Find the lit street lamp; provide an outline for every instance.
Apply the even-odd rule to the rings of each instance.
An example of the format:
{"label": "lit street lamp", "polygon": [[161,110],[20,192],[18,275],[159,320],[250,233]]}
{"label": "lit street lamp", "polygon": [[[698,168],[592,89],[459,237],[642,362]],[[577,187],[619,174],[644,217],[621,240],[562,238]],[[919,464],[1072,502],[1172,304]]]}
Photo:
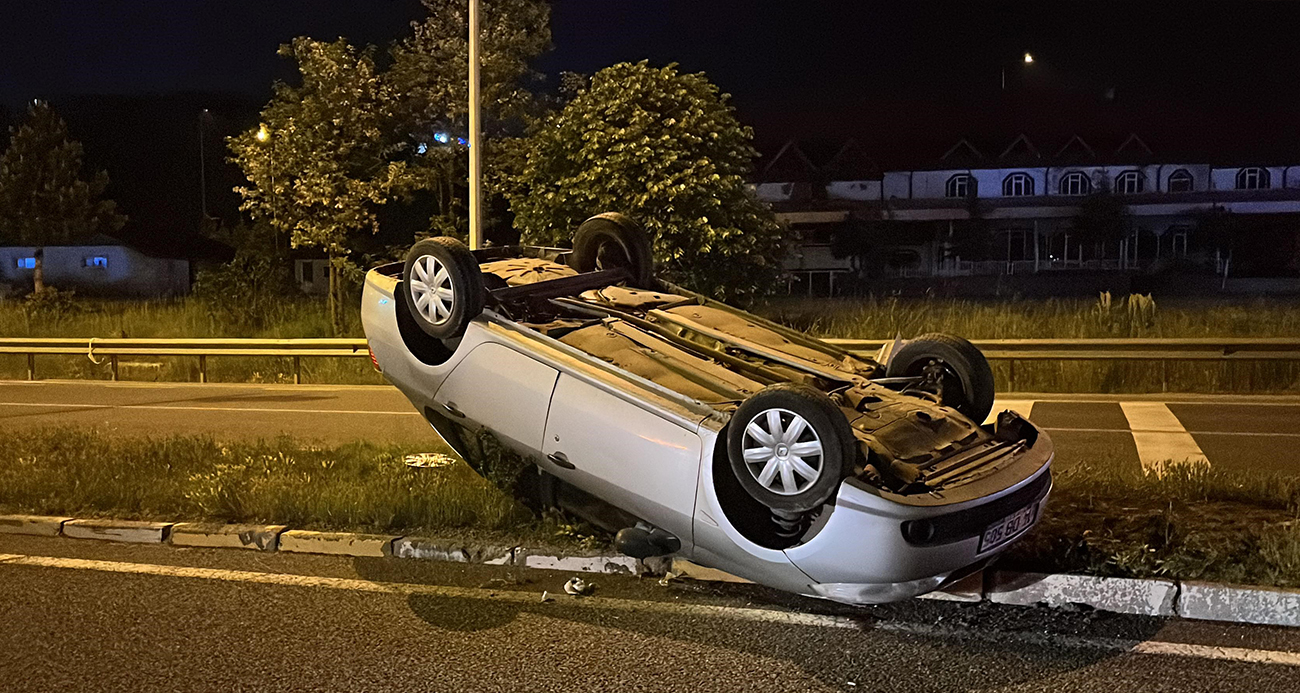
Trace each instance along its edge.
{"label": "lit street lamp", "polygon": [[[1006,81],[1007,75],[1007,69],[1004,63],[1001,69],[1001,88],[1004,92],[1007,87]],[[1027,51],[1023,53],[1022,61],[1026,66],[1034,63],[1035,59],[1033,55]]]}

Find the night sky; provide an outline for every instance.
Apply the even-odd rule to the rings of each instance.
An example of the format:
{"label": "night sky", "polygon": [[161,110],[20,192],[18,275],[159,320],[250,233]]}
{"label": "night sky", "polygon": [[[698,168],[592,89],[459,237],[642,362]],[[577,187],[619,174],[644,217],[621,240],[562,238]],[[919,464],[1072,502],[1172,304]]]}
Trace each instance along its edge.
{"label": "night sky", "polygon": [[[555,48],[538,66],[553,77],[563,70],[589,73],[617,61],[648,59],[704,71],[735,99],[743,120],[755,126],[760,148],[769,151],[791,137],[836,140],[854,137],[885,165],[938,156],[957,137],[985,138],[993,148],[1023,130],[1048,141],[1077,132],[1104,138],[1136,130],[1156,149],[1184,152],[1191,146],[1224,151],[1294,151],[1300,138],[1300,3],[971,2],[951,3],[556,0],[552,20]],[[268,96],[271,79],[289,76],[290,68],[274,49],[298,34],[386,45],[425,13],[418,0],[0,0],[0,101],[14,111],[28,98],[50,98],[66,115],[94,163],[108,165],[114,178],[143,175],[148,165],[123,161],[123,145],[145,155],[153,148],[179,182],[192,164],[167,153],[166,139],[176,152],[194,148],[192,117],[203,107],[216,105],[218,130],[240,127]],[[132,127],[111,97],[161,94],[155,124]],[[1000,72],[1006,67],[1011,90],[1000,92]],[[1037,59],[1027,68],[1020,60],[1026,50]]]}
{"label": "night sky", "polygon": [[[542,70],[590,72],[620,60],[676,61],[689,70],[704,70],[756,117],[832,103],[962,96],[998,88],[1001,65],[1012,65],[1025,49],[1035,54],[1037,76],[1077,90],[1116,86],[1121,97],[1158,95],[1211,102],[1228,99],[1268,104],[1278,97],[1293,104],[1300,92],[1300,53],[1295,44],[1300,13],[1292,2],[1029,3],[791,2],[557,0],[554,11],[555,50],[542,61]],[[0,97],[12,104],[28,98],[92,93],[231,92],[266,97],[270,80],[286,70],[274,49],[297,34],[329,39],[341,35],[359,43],[387,43],[424,12],[418,0],[0,0]]]}

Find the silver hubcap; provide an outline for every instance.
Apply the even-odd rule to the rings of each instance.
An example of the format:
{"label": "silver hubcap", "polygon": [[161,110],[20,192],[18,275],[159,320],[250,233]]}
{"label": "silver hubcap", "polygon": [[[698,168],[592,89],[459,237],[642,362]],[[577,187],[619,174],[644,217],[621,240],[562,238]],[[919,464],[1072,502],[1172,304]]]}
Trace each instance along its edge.
{"label": "silver hubcap", "polygon": [[766,489],[780,495],[793,495],[804,491],[818,479],[822,470],[823,446],[815,431],[804,418],[786,409],[770,409],[756,415],[746,426],[742,445],[744,460],[751,474]]}
{"label": "silver hubcap", "polygon": [[448,321],[455,303],[455,298],[451,280],[448,270],[437,258],[426,254],[415,261],[410,279],[410,293],[413,304],[422,317],[434,326]]}

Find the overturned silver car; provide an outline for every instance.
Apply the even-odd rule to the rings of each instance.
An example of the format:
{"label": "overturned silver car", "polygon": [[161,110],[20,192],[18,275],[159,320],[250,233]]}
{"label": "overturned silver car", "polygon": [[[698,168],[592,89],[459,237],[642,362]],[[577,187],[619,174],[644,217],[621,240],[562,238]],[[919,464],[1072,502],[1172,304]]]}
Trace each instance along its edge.
{"label": "overturned silver car", "polygon": [[646,234],[628,217],[607,212],[580,225],[572,249],[509,247],[472,251],[451,238],[428,239],[414,245],[405,262],[378,267],[367,274],[362,301],[363,324],[375,362],[450,445],[465,457],[467,440],[485,430],[532,462],[517,485],[539,505],[559,505],[615,532],[619,550],[641,558],[674,554],[778,589],[850,603],[877,603],[906,599],[938,588],[986,565],[1037,522],[1050,489],[1053,449],[1049,436],[1012,411],[1001,412],[991,426],[981,426],[993,404],[993,375],[983,355],[967,341],[938,333],[899,343],[872,360],[655,279]]}

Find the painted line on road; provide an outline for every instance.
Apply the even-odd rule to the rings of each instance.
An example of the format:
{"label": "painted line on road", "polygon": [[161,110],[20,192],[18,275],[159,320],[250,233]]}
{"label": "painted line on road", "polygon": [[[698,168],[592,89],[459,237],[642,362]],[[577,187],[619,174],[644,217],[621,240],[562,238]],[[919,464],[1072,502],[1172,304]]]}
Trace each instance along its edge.
{"label": "painted line on road", "polygon": [[1185,464],[1209,467],[1209,461],[1196,442],[1180,421],[1163,402],[1120,402],[1120,406],[1128,422],[1143,470],[1161,476],[1169,464]]}
{"label": "painted line on road", "polygon": [[1003,399],[995,398],[992,409],[987,419],[984,423],[987,424],[994,422],[999,414],[1008,409],[1016,412],[1026,419],[1031,418],[1031,414],[1036,400],[1018,399]]}
{"label": "painted line on road", "polygon": [[293,408],[237,407],[144,405],[128,404],[49,403],[14,402],[0,402],[0,407],[30,407],[94,409],[129,409],[183,411],[211,411],[232,412],[316,414],[337,414],[356,415],[360,414],[383,415],[419,416],[419,412],[411,410],[400,411],[388,410],[303,409]]}
{"label": "painted line on road", "polygon": [[[999,642],[1014,641],[1041,646],[1059,646],[1155,656],[1174,656],[1269,665],[1300,666],[1300,652],[1211,646],[1160,641],[1143,641],[1010,631],[983,632],[958,628],[895,622],[873,622],[868,619],[767,609],[597,597],[564,599],[563,605],[581,608],[613,610],[629,613],[650,613],[699,618],[723,618],[786,625],[880,631],[897,634]],[[408,596],[419,595],[525,604],[544,611],[547,607],[534,592],[371,581],[358,579],[135,563],[15,554],[0,554],[0,565],[95,571],[100,572],[354,591]]]}
{"label": "painted line on road", "polygon": [[[1300,433],[1268,432],[1234,431],[1187,431],[1191,435],[1235,436],[1248,437],[1281,438],[1300,438]],[[1041,427],[1041,429],[1051,433],[1061,432],[1066,433],[1093,433],[1126,434],[1131,433],[1131,429],[1109,428],[1060,427]]]}

